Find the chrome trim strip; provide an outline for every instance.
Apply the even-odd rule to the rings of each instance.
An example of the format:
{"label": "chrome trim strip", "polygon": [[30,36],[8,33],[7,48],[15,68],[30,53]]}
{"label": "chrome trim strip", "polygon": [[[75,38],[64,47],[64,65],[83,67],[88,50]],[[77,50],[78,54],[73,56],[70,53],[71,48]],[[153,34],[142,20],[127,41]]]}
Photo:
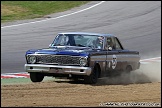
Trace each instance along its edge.
{"label": "chrome trim strip", "polygon": [[[54,64],[65,65],[76,65],[80,66],[80,65],[79,61],[80,63],[79,59],[84,58],[86,58],[87,60],[88,56],[78,56],[64,55],[60,55],[46,54],[29,54],[25,56],[27,57],[32,56],[36,56],[38,60],[40,57],[41,61],[36,61],[36,63],[47,64],[51,64],[56,65]],[[66,58],[72,60],[73,63],[69,63],[71,62],[68,63],[64,63],[66,62],[62,63],[63,62],[60,63],[59,61],[55,61],[56,58],[57,60],[57,57],[66,57],[64,58],[68,57]],[[45,56],[49,56],[51,61],[52,60],[54,59],[54,61],[55,62],[44,61],[43,63],[42,59],[45,58],[47,57]],[[50,59],[45,59],[48,60]],[[55,59],[53,58],[55,57]],[[74,62],[75,60],[75,64]]]}
{"label": "chrome trim strip", "polygon": [[[90,67],[85,67],[71,66],[65,66],[51,65],[36,64],[25,64],[24,67],[26,72],[37,72],[52,73],[57,73],[52,69],[50,68],[61,69],[61,73],[59,74],[69,74],[84,75],[90,75],[92,70]],[[32,70],[31,68],[32,66]]]}
{"label": "chrome trim strip", "polygon": [[[51,65],[61,65],[58,63],[49,63],[37,62],[37,64],[38,64]],[[64,66],[70,65],[71,66],[80,66],[80,64],[61,64]]]}
{"label": "chrome trim strip", "polygon": [[25,56],[32,55],[46,55],[59,56],[65,56],[78,57],[88,57],[86,56],[78,56],[66,55],[61,55],[49,54],[39,54],[33,53],[35,54],[28,54]]}

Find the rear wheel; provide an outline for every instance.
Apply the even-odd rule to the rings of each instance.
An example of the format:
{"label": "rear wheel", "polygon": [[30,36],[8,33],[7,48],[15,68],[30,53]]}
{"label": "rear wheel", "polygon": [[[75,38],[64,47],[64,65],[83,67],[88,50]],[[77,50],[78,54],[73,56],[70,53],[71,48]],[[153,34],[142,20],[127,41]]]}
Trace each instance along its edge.
{"label": "rear wheel", "polygon": [[[121,82],[125,84],[132,82],[131,75],[132,67],[129,65],[128,65],[125,70],[124,72],[125,73],[121,75],[125,77],[123,78],[127,80],[124,80],[124,82]],[[126,81],[128,82],[125,82]]]}
{"label": "rear wheel", "polygon": [[126,67],[125,72],[126,73],[130,73],[132,71],[132,67],[130,65]]}
{"label": "rear wheel", "polygon": [[93,71],[90,75],[91,76],[85,76],[84,78],[84,82],[89,84],[93,84],[97,83],[99,74],[99,70],[98,67],[95,67]]}
{"label": "rear wheel", "polygon": [[30,74],[30,78],[32,82],[40,82],[44,79],[44,75],[41,73],[37,73],[31,72]]}

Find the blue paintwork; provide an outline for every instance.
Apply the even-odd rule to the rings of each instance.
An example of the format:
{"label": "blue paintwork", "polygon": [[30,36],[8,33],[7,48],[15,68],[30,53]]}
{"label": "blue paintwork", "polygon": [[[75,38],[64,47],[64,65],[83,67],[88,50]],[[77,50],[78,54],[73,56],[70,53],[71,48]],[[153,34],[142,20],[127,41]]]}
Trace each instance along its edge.
{"label": "blue paintwork", "polygon": [[92,52],[92,49],[82,48],[75,47],[77,48],[73,47],[66,47],[62,48],[49,48],[34,50],[35,49],[31,50],[29,50],[26,52],[26,56],[28,54],[46,54],[59,55],[63,55],[78,56],[84,56],[84,57],[89,55],[89,52]]}

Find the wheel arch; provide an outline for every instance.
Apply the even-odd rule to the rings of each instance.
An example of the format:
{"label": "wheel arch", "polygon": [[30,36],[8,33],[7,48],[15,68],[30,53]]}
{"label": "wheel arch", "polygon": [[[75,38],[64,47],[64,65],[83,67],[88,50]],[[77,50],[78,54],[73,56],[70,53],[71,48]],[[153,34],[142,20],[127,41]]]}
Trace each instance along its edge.
{"label": "wheel arch", "polygon": [[133,69],[132,65],[131,64],[127,64],[129,65],[126,65],[125,71],[127,72],[127,71],[131,72]]}
{"label": "wheel arch", "polygon": [[93,66],[93,69],[98,68],[98,75],[99,73],[98,77],[102,76],[101,75],[101,68],[99,62],[95,62]]}

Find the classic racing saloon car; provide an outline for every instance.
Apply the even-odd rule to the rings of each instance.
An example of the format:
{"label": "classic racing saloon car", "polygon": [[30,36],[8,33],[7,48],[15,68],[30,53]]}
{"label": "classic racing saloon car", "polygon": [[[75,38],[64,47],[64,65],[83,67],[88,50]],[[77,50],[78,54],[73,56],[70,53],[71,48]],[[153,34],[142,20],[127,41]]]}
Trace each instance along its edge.
{"label": "classic racing saloon car", "polygon": [[133,70],[139,69],[140,65],[139,59],[140,60],[139,52],[137,51],[131,51],[124,49],[118,38],[110,34],[89,33],[81,32],[67,32],[65,33],[59,33],[55,38],[53,42],[49,46],[49,48],[40,49],[34,50],[28,50],[26,53],[26,58],[27,64],[25,64],[25,70],[30,73],[30,78],[32,82],[41,82],[44,78],[44,76],[62,77],[67,78],[78,79],[82,79],[87,83],[92,84],[97,83],[98,79],[99,78],[111,75],[111,73],[120,72],[126,72],[128,73]]}

